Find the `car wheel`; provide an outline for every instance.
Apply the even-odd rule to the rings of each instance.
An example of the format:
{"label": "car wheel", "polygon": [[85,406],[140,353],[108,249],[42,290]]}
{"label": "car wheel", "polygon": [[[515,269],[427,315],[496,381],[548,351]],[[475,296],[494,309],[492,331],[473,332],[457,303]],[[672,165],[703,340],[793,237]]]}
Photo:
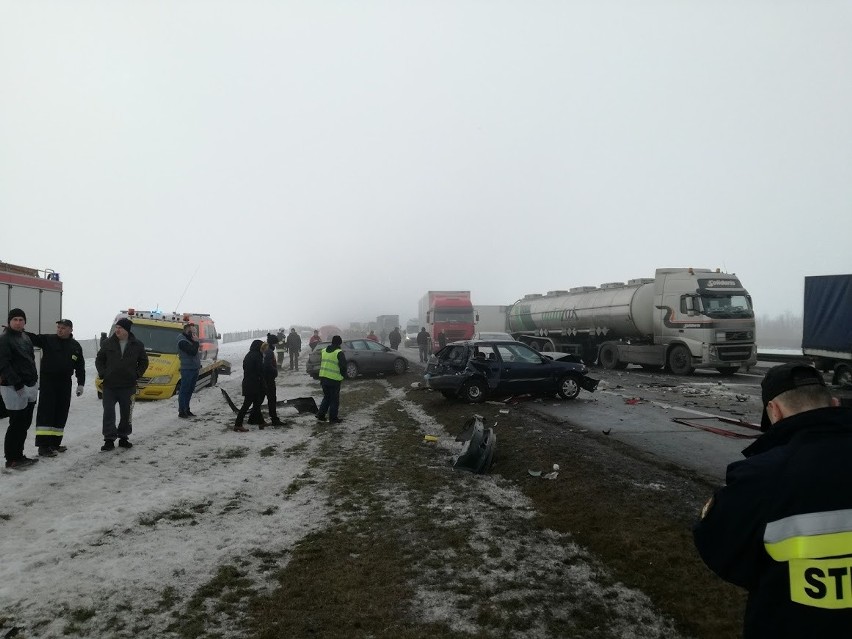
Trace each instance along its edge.
{"label": "car wheel", "polygon": [[408,362],[403,358],[397,358],[393,364],[394,373],[398,375],[404,374],[407,370]]}
{"label": "car wheel", "polygon": [[559,380],[558,393],[561,398],[567,400],[572,400],[579,396],[580,388],[579,382],[575,376],[564,376]]}
{"label": "car wheel", "polygon": [[358,376],[359,370],[358,366],[355,362],[349,361],[351,362],[347,362],[346,369],[346,378],[353,379]]}
{"label": "car wheel", "polygon": [[463,398],[470,403],[482,403],[485,399],[487,389],[484,383],[480,381],[474,380],[466,383],[463,387],[461,393]]}

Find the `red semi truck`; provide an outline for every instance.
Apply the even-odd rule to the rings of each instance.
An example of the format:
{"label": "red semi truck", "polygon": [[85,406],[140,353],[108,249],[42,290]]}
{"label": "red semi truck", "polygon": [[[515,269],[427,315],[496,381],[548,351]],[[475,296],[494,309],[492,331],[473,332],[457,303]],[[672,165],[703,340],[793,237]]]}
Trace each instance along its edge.
{"label": "red semi truck", "polygon": [[439,348],[439,335],[443,329],[447,343],[472,338],[475,331],[475,316],[470,297],[470,291],[428,291],[419,301],[418,316],[421,326],[427,327],[432,343],[432,351],[436,352]]}

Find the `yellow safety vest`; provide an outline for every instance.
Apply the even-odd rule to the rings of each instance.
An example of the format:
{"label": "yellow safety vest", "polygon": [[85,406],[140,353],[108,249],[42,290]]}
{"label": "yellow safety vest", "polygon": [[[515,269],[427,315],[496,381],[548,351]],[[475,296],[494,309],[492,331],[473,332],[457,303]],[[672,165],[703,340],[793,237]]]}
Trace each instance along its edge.
{"label": "yellow safety vest", "polygon": [[342,350],[338,348],[329,353],[325,348],[321,351],[321,363],[319,372],[319,376],[329,379],[338,381],[342,381],[344,378],[340,372],[340,368],[338,360],[338,353]]}

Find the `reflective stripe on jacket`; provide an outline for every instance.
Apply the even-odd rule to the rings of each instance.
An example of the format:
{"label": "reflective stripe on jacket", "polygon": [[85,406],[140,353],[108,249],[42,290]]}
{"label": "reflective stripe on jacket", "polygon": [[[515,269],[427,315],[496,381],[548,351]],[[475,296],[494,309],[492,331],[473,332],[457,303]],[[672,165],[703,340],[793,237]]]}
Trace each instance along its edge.
{"label": "reflective stripe on jacket", "polygon": [[329,379],[338,381],[342,381],[344,378],[340,371],[340,367],[338,359],[338,355],[342,350],[338,348],[330,352],[324,348],[321,353],[321,363],[319,372],[319,376]]}

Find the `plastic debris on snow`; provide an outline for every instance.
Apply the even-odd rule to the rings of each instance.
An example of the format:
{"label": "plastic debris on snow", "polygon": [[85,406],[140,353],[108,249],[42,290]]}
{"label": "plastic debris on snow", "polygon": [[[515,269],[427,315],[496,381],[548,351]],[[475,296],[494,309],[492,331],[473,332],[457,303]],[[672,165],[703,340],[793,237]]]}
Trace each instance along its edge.
{"label": "plastic debris on snow", "polygon": [[423,441],[426,442],[437,442],[439,438],[437,437],[439,436],[431,435],[427,435],[429,434],[425,435]]}
{"label": "plastic debris on snow", "polygon": [[645,403],[644,400],[638,397],[632,397],[630,398],[625,398],[625,404],[632,405],[636,405],[641,403]]}
{"label": "plastic debris on snow", "polygon": [[510,411],[507,409],[502,409],[498,411],[500,412],[498,413],[503,414],[508,414]]}
{"label": "plastic debris on snow", "polygon": [[536,470],[528,469],[528,474],[533,477],[540,477],[543,479],[553,480],[557,478],[559,473],[560,467],[558,464],[553,464],[552,468],[552,472],[544,474],[541,470]]}

